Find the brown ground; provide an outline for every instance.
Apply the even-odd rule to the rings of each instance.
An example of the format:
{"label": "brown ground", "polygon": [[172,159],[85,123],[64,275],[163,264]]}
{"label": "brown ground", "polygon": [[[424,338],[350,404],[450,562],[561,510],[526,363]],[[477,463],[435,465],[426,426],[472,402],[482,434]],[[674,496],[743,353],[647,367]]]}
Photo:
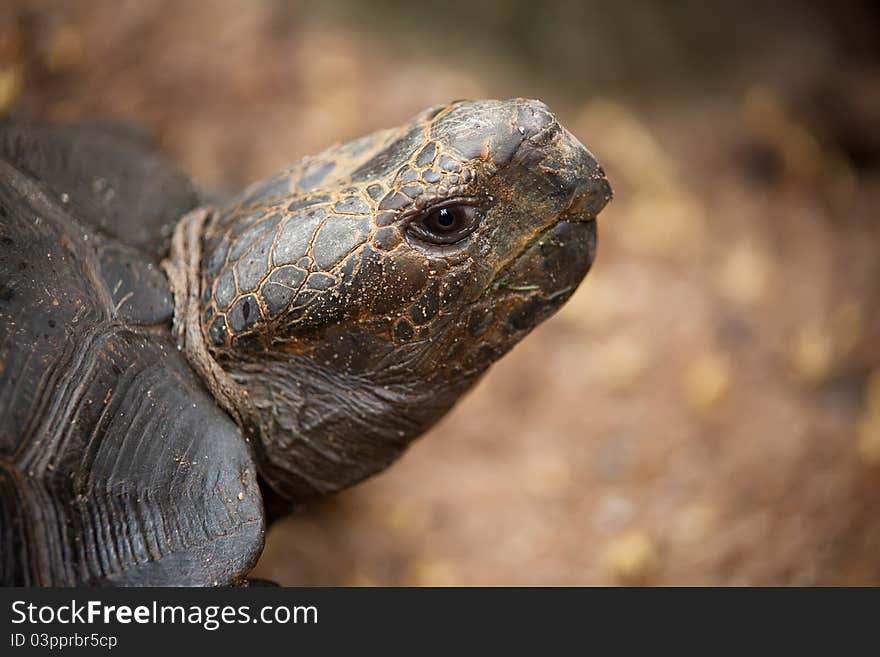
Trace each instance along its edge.
{"label": "brown ground", "polygon": [[546,100],[607,167],[617,198],[601,217],[599,258],[586,282],[563,311],[512,352],[455,411],[388,472],[334,499],[315,505],[273,527],[256,574],[290,584],[880,584],[880,350],[880,174],[880,70],[858,27],[873,18],[865,7],[833,20],[807,5],[786,3],[769,16],[715,16],[701,3],[684,3],[685,15],[667,15],[648,5],[607,13],[603,3],[583,3],[578,10],[552,1],[538,18],[529,14],[532,3],[492,4],[473,20],[455,20],[471,3],[442,3],[447,13],[425,16],[394,0],[371,5],[341,2],[295,5],[279,2],[28,2],[13,0],[0,9],[0,114],[71,120],[110,117],[143,124],[205,189],[226,193],[331,143],[399,122],[426,105],[461,97],[532,95]]}

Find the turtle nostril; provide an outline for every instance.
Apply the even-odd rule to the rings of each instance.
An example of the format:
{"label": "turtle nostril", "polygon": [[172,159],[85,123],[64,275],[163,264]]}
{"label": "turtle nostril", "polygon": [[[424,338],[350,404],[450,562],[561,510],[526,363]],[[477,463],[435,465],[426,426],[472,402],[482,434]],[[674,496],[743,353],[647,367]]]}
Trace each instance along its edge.
{"label": "turtle nostril", "polygon": [[528,137],[529,143],[536,147],[545,147],[560,136],[562,132],[562,129],[559,123],[554,119],[534,134]]}
{"label": "turtle nostril", "polygon": [[535,146],[543,146],[550,142],[555,134],[561,133],[561,127],[552,111],[542,101],[523,99],[517,99],[510,101],[515,109],[514,119],[514,127],[522,138]]}

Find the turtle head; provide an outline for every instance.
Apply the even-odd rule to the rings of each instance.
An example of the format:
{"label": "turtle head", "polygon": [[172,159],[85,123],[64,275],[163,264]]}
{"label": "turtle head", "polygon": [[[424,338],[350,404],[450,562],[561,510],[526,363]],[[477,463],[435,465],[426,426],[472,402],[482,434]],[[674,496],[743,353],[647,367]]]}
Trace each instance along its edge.
{"label": "turtle head", "polygon": [[383,131],[332,149],[248,190],[225,211],[217,213],[206,230],[202,268],[202,331],[214,359],[247,393],[249,408],[243,412],[259,433],[258,454],[263,477],[283,496],[296,499],[344,488],[387,466],[413,440],[444,414],[493,362],[566,301],[590,268],[595,252],[597,215],[611,197],[611,188],[595,159],[541,101],[518,100],[459,102],[425,111],[398,129]]}

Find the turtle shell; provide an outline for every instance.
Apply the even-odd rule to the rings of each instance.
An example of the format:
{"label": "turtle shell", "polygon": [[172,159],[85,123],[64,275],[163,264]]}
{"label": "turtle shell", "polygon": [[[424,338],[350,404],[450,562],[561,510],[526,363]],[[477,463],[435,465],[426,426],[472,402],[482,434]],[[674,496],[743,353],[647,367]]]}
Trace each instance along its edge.
{"label": "turtle shell", "polygon": [[162,239],[179,216],[197,203],[190,184],[161,160],[143,139],[119,130],[0,125],[0,585],[222,585],[238,582],[252,566],[262,549],[265,524],[255,467],[248,444],[233,421],[218,406],[177,349],[170,332],[173,307],[167,281],[157,265]]}

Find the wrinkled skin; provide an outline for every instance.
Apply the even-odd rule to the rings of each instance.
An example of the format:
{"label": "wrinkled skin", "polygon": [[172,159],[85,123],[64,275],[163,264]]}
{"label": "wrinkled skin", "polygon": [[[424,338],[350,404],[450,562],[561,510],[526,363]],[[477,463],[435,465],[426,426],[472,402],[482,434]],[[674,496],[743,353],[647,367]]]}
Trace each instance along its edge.
{"label": "wrinkled skin", "polygon": [[246,192],[227,207],[214,212],[205,227],[200,279],[201,333],[212,357],[239,387],[248,401],[237,409],[255,448],[261,476],[280,497],[293,501],[345,488],[384,468],[451,407],[488,367],[567,300],[590,268],[596,250],[596,216],[611,197],[610,187],[594,157],[557,120],[545,104],[519,98],[509,101],[459,102],[427,110],[398,129],[383,131],[329,150]]}

